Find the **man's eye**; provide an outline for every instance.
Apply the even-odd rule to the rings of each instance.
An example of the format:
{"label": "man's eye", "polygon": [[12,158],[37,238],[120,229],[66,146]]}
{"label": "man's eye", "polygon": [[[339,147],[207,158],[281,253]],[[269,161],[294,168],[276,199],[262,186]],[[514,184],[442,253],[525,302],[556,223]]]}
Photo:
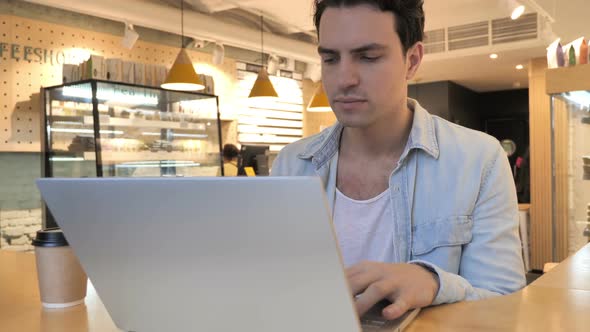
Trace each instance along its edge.
{"label": "man's eye", "polygon": [[381,56],[361,56],[361,60],[369,62],[373,62],[377,61],[380,57]]}
{"label": "man's eye", "polygon": [[322,62],[328,64],[336,62],[336,58],[334,57],[324,57],[323,59],[322,57]]}

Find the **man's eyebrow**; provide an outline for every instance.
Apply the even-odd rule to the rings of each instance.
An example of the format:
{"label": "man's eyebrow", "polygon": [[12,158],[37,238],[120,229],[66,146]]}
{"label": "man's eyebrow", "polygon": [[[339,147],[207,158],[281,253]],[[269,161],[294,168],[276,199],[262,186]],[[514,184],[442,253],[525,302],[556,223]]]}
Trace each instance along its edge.
{"label": "man's eyebrow", "polygon": [[[351,50],[350,53],[356,54],[368,51],[377,50],[383,50],[389,48],[385,45],[376,43],[372,43],[370,44],[364,45],[357,48]],[[318,49],[318,53],[321,54],[338,54],[339,52],[335,50],[330,49],[319,46]]]}
{"label": "man's eyebrow", "polygon": [[383,50],[389,48],[385,45],[376,43],[370,43],[372,44],[365,45],[351,50],[351,53],[360,53],[368,51],[377,50]]}
{"label": "man's eyebrow", "polygon": [[318,49],[317,48],[319,54],[334,54],[338,53],[337,51],[330,49],[329,49],[319,46]]}

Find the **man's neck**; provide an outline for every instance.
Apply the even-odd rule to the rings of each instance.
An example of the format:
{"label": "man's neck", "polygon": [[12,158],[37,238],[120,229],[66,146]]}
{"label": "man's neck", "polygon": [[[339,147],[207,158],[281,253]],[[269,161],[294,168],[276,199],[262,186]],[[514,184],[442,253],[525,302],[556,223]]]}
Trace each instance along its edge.
{"label": "man's neck", "polygon": [[360,128],[345,127],[342,134],[340,149],[341,153],[346,154],[363,155],[369,157],[387,157],[395,159],[399,159],[405,148],[411,131],[413,120],[413,110],[412,112],[405,103],[398,111],[392,113],[392,116],[385,119],[382,119],[370,127]]}

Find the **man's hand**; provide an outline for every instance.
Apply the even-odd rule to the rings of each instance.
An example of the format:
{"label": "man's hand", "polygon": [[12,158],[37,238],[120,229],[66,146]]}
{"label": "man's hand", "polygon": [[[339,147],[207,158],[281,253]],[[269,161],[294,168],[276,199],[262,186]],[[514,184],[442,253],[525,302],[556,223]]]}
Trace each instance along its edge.
{"label": "man's hand", "polygon": [[387,299],[393,303],[386,307],[381,314],[388,320],[398,318],[410,309],[424,307],[432,304],[438,292],[439,282],[435,275],[419,265],[409,264],[396,264],[365,261],[346,269],[346,275],[353,294],[356,298],[356,307],[360,317],[382,299]]}

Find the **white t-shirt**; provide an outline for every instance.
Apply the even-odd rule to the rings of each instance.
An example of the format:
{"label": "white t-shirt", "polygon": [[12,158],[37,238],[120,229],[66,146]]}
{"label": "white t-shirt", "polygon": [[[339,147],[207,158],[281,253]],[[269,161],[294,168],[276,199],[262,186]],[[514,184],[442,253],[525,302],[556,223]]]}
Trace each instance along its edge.
{"label": "white t-shirt", "polygon": [[394,230],[392,206],[389,189],[375,197],[368,200],[360,201],[352,199],[344,195],[340,190],[336,189],[336,195],[333,221],[345,267],[351,266],[365,260],[385,262],[394,262],[393,242]]}

